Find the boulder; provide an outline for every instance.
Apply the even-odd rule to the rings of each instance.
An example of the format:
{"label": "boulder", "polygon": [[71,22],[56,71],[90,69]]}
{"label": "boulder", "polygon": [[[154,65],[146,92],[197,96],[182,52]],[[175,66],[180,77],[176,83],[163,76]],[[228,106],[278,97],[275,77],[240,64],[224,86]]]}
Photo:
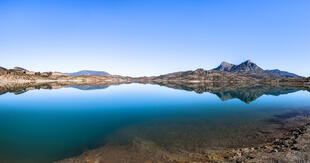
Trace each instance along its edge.
{"label": "boulder", "polygon": [[40,76],[46,77],[50,77],[52,74],[52,72],[44,72],[40,74],[42,75]]}
{"label": "boulder", "polygon": [[35,75],[35,72],[31,71],[26,72],[27,75]]}

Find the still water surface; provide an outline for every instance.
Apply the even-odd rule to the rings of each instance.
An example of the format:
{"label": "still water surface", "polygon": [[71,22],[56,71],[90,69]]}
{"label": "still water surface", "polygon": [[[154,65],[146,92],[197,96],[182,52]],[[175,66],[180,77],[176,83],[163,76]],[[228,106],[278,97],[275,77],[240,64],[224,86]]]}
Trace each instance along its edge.
{"label": "still water surface", "polygon": [[18,95],[11,93],[1,94],[0,99],[0,162],[11,162],[15,163],[26,162],[32,163],[39,162],[51,162],[78,155],[88,149],[92,149],[109,144],[124,145],[134,139],[140,139],[150,141],[164,149],[171,150],[178,148],[183,150],[192,151],[208,148],[237,147],[247,144],[254,143],[262,139],[257,131],[272,132],[272,126],[268,126],[268,120],[274,116],[296,111],[310,111],[310,92],[301,90],[273,90],[262,95],[232,92],[203,93],[199,94],[194,92],[154,85],[132,84],[127,85],[94,87],[78,86],[47,90],[42,89],[29,91]]}

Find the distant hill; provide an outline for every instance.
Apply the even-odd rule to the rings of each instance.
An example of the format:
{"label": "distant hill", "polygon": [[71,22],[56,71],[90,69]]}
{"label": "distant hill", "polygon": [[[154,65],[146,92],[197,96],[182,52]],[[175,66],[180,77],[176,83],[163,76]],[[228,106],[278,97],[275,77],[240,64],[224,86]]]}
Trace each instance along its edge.
{"label": "distant hill", "polygon": [[291,78],[304,78],[302,76],[296,75],[296,74],[285,71],[277,70],[279,69],[276,69],[272,70],[265,70],[266,72],[274,74],[277,74],[284,77]]}
{"label": "distant hill", "polygon": [[106,75],[110,75],[110,74],[104,71],[97,71],[87,70],[83,70],[81,71],[70,73],[63,73],[65,74],[73,76],[99,76]]}
{"label": "distant hill", "polygon": [[6,71],[7,69],[3,67],[0,67],[0,71]]}
{"label": "distant hill", "polygon": [[30,72],[28,70],[21,67],[14,67],[14,68],[10,70],[14,71],[25,72]]}

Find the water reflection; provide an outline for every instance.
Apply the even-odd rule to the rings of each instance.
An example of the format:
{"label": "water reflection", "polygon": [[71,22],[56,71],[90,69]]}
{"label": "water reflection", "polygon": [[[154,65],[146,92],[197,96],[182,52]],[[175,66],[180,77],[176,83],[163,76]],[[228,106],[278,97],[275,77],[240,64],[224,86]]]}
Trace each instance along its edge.
{"label": "water reflection", "polygon": [[109,85],[73,85],[69,87],[75,88],[81,90],[92,90],[105,89],[109,87]]}
{"label": "water reflection", "polygon": [[[163,82],[159,83],[150,83],[171,88],[189,91],[193,91],[199,94],[207,92],[217,95],[222,101],[226,101],[232,99],[238,99],[248,104],[254,101],[263,95],[267,95],[278,96],[283,94],[287,94],[296,92],[300,90],[304,90],[304,88],[289,88],[278,86],[254,85],[225,85],[217,83],[188,83],[167,82]],[[71,83],[58,83],[13,83],[2,85],[0,85],[0,95],[7,93],[7,92],[16,94],[17,95],[24,93],[30,90],[41,89],[55,89],[67,87],[74,88],[81,90],[89,90],[106,89],[111,85],[91,84],[92,85],[83,84],[79,85]]]}

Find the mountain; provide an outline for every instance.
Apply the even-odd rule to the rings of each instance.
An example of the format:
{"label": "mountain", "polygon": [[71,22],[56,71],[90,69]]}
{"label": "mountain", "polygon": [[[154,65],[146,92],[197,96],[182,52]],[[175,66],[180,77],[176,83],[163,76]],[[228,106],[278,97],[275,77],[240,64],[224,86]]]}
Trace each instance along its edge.
{"label": "mountain", "polygon": [[263,69],[258,66],[254,63],[249,60],[246,61],[238,65],[232,67],[230,71],[230,72],[245,73],[263,73],[264,71]]}
{"label": "mountain", "polygon": [[240,83],[238,84],[245,83],[254,82],[258,81],[254,78],[250,76],[243,75],[235,73],[225,72],[213,70],[196,69],[198,70],[192,71],[188,71],[172,73],[164,75],[162,75],[150,78],[150,80],[158,82],[165,81],[177,81],[190,83],[203,82],[208,82],[227,83]]}
{"label": "mountain", "polygon": [[65,74],[73,76],[99,76],[106,75],[110,75],[110,74],[104,71],[97,71],[87,70],[83,70],[81,71],[76,72],[72,73],[63,73]]}
{"label": "mountain", "polygon": [[283,71],[277,70],[279,69],[271,70],[264,70],[260,67],[254,63],[249,60],[246,61],[238,65],[230,64],[232,63],[223,62],[216,68],[212,69],[214,70],[224,72],[230,72],[245,75],[256,78],[260,79],[275,78],[303,78],[303,77],[289,72]]}
{"label": "mountain", "polygon": [[232,63],[223,62],[216,68],[212,70],[215,70],[224,72],[228,72],[245,73],[263,73],[264,71],[263,69],[258,66],[254,63],[249,60],[246,61],[238,65],[230,64]]}
{"label": "mountain", "polygon": [[194,71],[188,71],[172,73],[167,74],[149,78],[149,80],[160,82],[168,81],[172,82],[173,81],[192,83],[199,82],[228,83],[233,84],[255,83],[274,79],[297,78],[300,78],[300,76],[296,76],[291,73],[280,71],[272,71],[266,70],[266,71],[254,63],[248,60],[238,65],[236,65],[226,62],[222,62],[219,66],[214,69],[210,70],[198,69]]}
{"label": "mountain", "polygon": [[304,78],[302,76],[296,75],[296,74],[285,71],[277,70],[279,69],[276,69],[272,70],[266,70],[264,71],[272,74],[277,74],[283,77],[292,78]]}

